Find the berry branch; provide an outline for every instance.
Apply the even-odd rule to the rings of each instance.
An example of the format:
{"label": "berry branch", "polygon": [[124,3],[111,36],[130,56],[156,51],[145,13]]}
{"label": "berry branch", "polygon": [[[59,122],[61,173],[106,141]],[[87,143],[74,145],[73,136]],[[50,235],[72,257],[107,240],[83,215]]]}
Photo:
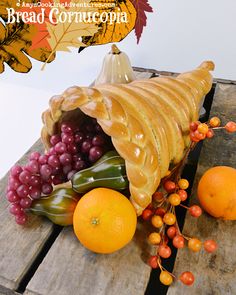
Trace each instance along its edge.
{"label": "berry branch", "polygon": [[[193,205],[189,207],[181,203],[187,200],[188,196],[186,191],[189,186],[188,180],[181,178],[181,174],[190,152],[196,147],[197,143],[207,138],[212,138],[217,130],[224,130],[230,133],[236,132],[236,123],[231,121],[224,126],[221,126],[221,122],[218,117],[214,117],[204,124],[198,121],[190,123],[190,135],[191,143],[180,163],[179,163],[170,171],[168,171],[167,176],[163,178],[158,190],[153,194],[152,203],[143,211],[142,218],[147,221],[151,220],[151,223],[156,230],[149,234],[148,239],[149,243],[155,247],[156,247],[156,255],[149,257],[148,264],[153,268],[160,268],[161,270],[159,280],[165,285],[170,285],[173,281],[173,279],[178,280],[178,279],[184,284],[189,286],[193,284],[194,280],[194,277],[192,273],[188,271],[182,273],[179,278],[165,269],[164,268],[161,263],[161,259],[168,259],[171,255],[171,250],[168,244],[170,238],[174,247],[178,249],[184,248],[186,243],[188,248],[193,252],[199,252],[202,247],[202,242],[195,237],[189,237],[183,234],[179,227],[175,211],[175,207],[180,206],[188,211],[188,212],[192,217],[197,218],[202,215],[202,211],[201,207],[197,205]],[[214,252],[217,248],[217,243],[213,240],[206,240],[203,244],[204,249],[209,253]]]}

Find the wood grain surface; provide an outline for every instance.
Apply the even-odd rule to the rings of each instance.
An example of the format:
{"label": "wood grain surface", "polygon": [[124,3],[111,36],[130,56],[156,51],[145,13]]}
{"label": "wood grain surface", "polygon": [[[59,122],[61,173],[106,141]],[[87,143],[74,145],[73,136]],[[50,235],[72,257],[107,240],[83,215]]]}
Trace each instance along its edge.
{"label": "wood grain surface", "polygon": [[[12,215],[8,211],[9,204],[5,197],[5,193],[7,184],[7,175],[0,181],[0,286],[14,290],[18,287],[19,283],[26,272],[29,268],[42,247],[50,234],[52,230],[52,224],[47,221],[37,217],[32,217],[28,225],[24,227],[16,224]],[[27,161],[28,156],[31,151],[42,151],[42,146],[40,141],[37,141],[18,163],[23,164]]]}
{"label": "wood grain surface", "polygon": [[[232,295],[236,294],[236,259],[235,250],[236,222],[232,221],[225,221],[214,219],[205,213],[199,218],[195,219],[187,214],[183,231],[186,236],[199,237],[202,241],[213,238],[218,242],[219,248],[215,254],[209,254],[204,251],[197,253],[190,252],[187,248],[179,250],[177,256],[174,269],[174,274],[178,276],[185,271],[191,271],[195,276],[195,284],[191,287],[187,287],[178,281],[169,288],[167,295]],[[226,165],[236,168],[236,134],[229,134],[221,129],[213,139],[205,141],[201,152],[193,190],[192,204],[198,203],[196,196],[196,192],[198,181],[205,171],[211,167],[221,165]],[[217,84],[216,90],[211,111],[211,116],[219,116],[225,124],[229,120],[236,120],[236,85]]]}
{"label": "wood grain surface", "polygon": [[82,246],[74,235],[72,227],[66,227],[62,232],[54,243],[47,255],[27,287],[25,294],[60,295],[93,295],[91,294],[101,295],[119,294],[126,295],[143,295],[150,276],[150,267],[145,264],[147,256],[148,245],[146,243],[146,237],[144,229],[137,229],[135,237],[131,243],[119,251],[108,255],[95,254],[87,250]]}

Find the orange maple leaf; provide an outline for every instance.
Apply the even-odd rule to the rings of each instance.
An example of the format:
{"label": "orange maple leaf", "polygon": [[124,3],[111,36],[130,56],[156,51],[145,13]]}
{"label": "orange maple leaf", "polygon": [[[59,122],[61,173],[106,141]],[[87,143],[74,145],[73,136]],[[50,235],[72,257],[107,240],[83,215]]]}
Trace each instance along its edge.
{"label": "orange maple leaf", "polygon": [[32,40],[32,44],[29,50],[33,50],[39,48],[44,48],[50,50],[51,50],[50,44],[49,43],[47,39],[48,38],[50,37],[47,27],[46,23],[49,22],[49,14],[51,10],[50,4],[54,3],[53,2],[52,0],[42,0],[39,2],[43,5],[41,7],[35,6],[31,8],[29,7],[23,7],[18,10],[18,11],[23,12],[33,12],[37,15],[42,12],[41,10],[43,6],[44,10],[45,8],[44,14],[45,18],[43,23],[36,22],[29,22],[29,23],[34,25],[37,29],[37,33],[33,36]]}

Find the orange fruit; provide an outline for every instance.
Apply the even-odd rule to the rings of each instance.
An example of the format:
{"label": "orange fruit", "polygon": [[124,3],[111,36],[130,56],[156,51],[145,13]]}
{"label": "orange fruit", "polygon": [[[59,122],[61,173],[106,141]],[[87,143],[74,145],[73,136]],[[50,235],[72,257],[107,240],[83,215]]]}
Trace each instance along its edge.
{"label": "orange fruit", "polygon": [[125,196],[118,192],[107,188],[96,188],[87,193],[81,198],[76,207],[73,217],[73,223],[74,231],[81,244],[90,250],[97,253],[111,253],[116,251],[123,247],[130,242],[134,235],[137,223],[137,216],[134,208],[130,202]]}
{"label": "orange fruit", "polygon": [[198,197],[202,207],[207,212],[211,215],[217,218],[221,218],[227,220],[236,220],[236,169],[226,166],[216,166],[206,171],[201,178],[198,185]]}

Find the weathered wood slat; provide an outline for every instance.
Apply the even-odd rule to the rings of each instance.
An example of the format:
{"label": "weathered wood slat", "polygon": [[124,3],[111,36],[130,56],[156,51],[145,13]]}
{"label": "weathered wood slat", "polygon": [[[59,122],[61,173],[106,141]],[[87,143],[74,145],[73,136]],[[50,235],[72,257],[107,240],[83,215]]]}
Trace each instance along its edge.
{"label": "weathered wood slat", "polygon": [[136,235],[134,240],[124,248],[113,254],[107,255],[95,254],[85,249],[79,242],[75,236],[71,227],[64,229],[55,242],[27,287],[25,295],[41,294],[44,295],[69,295],[88,295],[92,294],[101,295],[119,294],[126,295],[143,295],[150,276],[150,267],[147,266],[142,259],[143,251],[146,251],[148,247],[145,242],[145,234],[143,230],[139,230]]}
{"label": "weathered wood slat", "polygon": [[[154,74],[158,76],[160,75],[169,76],[176,76],[181,73],[165,71],[162,71],[154,69],[146,69],[139,67],[133,67],[133,69],[137,72],[144,72],[144,71],[149,73]],[[212,80],[216,83],[226,84],[229,85],[231,84],[236,85],[236,80],[232,80],[219,78],[215,78]]]}
{"label": "weathered wood slat", "polygon": [[[0,237],[0,286],[14,290],[18,287],[20,281],[29,268],[50,234],[52,231],[52,224],[46,221],[36,217],[32,217],[28,227],[23,227],[16,224],[13,217],[8,211],[9,204],[5,198],[5,194],[7,182],[7,175],[1,180],[0,187],[0,218],[1,222]],[[34,150],[42,151],[42,145],[40,141],[37,141],[32,147],[23,157],[19,162],[21,164],[25,163],[30,152],[30,151]]]}
{"label": "weathered wood slat", "polygon": [[[56,240],[28,285],[25,294],[58,295],[111,295],[127,295],[143,295],[145,291],[150,275],[150,268],[145,263],[143,257],[146,253],[142,252],[147,249],[145,232],[137,230],[134,240],[123,249],[113,254],[107,255],[98,255],[86,250],[78,241],[74,235],[72,228],[65,228]],[[149,73],[137,73],[137,78],[147,78],[152,75]]]}
{"label": "weathered wood slat", "polygon": [[[183,231],[187,236],[198,237],[203,241],[212,238],[219,242],[219,248],[215,254],[209,254],[202,250],[199,254],[191,252],[186,248],[179,250],[177,256],[174,269],[174,273],[178,276],[184,271],[190,271],[194,273],[195,277],[195,284],[191,287],[187,287],[179,282],[172,285],[169,289],[167,295],[231,295],[236,294],[236,261],[235,248],[236,222],[217,220],[206,214],[197,219],[192,217],[187,214]],[[204,142],[203,148],[200,157],[193,190],[194,196],[190,203],[197,203],[196,192],[198,181],[205,171],[211,167],[221,165],[226,165],[236,168],[236,134],[227,134],[225,131],[218,131],[216,136],[212,139]],[[236,86],[232,85],[218,84],[216,90],[211,111],[211,116],[219,116],[225,124],[228,120],[236,120]]]}

